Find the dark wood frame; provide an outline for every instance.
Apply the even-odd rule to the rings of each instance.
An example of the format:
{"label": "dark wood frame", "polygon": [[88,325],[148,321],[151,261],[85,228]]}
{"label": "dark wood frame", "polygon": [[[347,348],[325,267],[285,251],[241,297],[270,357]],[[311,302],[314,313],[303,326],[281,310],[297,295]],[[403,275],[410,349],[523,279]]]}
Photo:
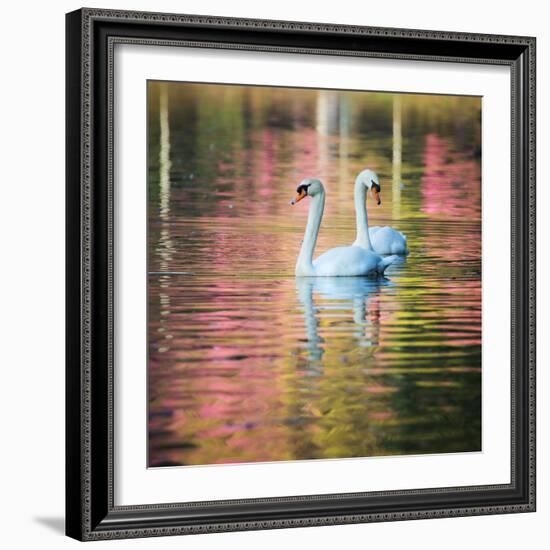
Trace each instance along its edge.
{"label": "dark wood frame", "polygon": [[[66,535],[85,540],[288,527],[535,511],[535,38],[488,35],[183,15],[84,9],[67,14],[66,59],[67,68],[66,187],[67,222],[66,341]],[[346,56],[362,56],[507,65],[511,68],[512,100],[511,118],[512,186],[512,333],[511,484],[501,485],[275,498],[197,503],[148,504],[116,507],[113,498],[113,287],[113,157],[112,142],[113,118],[113,49],[116,42],[237,49]]]}

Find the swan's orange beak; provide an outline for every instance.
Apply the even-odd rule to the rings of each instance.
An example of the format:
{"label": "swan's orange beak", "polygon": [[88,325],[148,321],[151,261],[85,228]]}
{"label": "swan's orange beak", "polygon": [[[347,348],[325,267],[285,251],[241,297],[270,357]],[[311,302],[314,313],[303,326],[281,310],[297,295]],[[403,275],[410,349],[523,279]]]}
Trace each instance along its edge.
{"label": "swan's orange beak", "polygon": [[379,205],[381,204],[381,200],[379,191],[373,186],[371,189],[371,194],[374,200],[376,201],[377,205]]}
{"label": "swan's orange beak", "polygon": [[295,198],[291,200],[291,203],[289,204],[293,205],[300,201],[305,197],[307,196],[307,193],[305,189],[301,189],[297,194]]}

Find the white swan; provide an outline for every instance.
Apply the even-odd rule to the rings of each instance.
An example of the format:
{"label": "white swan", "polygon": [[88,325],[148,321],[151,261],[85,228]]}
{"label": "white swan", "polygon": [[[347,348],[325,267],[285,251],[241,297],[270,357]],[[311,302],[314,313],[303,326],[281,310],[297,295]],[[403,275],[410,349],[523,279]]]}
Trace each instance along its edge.
{"label": "white swan", "polygon": [[406,236],[400,232],[388,226],[382,227],[377,226],[369,228],[368,223],[366,203],[367,190],[370,190],[372,196],[376,201],[378,205],[381,203],[380,196],[380,183],[377,175],[373,170],[365,169],[359,173],[355,181],[354,196],[355,203],[357,236],[353,246],[357,246],[367,250],[371,250],[381,255],[388,255],[392,254],[405,255],[409,253]]}
{"label": "white swan", "polygon": [[307,178],[302,181],[297,189],[297,196],[290,204],[295,204],[307,196],[311,197],[311,203],[304,238],[297,261],[295,271],[296,276],[376,276],[383,275],[384,271],[394,260],[395,256],[384,258],[370,250],[357,246],[347,246],[332,248],[321,255],[313,262],[313,255],[323,214],[325,199],[325,192],[322,183],[316,179]]}

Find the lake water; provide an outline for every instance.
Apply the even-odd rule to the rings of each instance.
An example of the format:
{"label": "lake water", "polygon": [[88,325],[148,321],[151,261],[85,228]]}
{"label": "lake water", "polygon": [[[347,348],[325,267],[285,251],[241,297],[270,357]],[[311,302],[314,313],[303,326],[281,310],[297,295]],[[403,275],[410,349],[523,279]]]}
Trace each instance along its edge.
{"label": "lake water", "polygon": [[[148,97],[148,310],[149,466],[162,466],[475,451],[481,450],[481,255],[480,98],[361,93],[150,82]],[[390,266],[383,281],[356,278],[294,278],[294,267],[306,224],[308,198],[292,208],[289,204],[302,177],[320,177],[328,196],[315,255],[332,247],[352,243],[355,237],[353,186],[356,174],[367,166],[377,171],[381,185],[381,207],[368,198],[369,224],[393,226],[407,235],[411,255]]]}

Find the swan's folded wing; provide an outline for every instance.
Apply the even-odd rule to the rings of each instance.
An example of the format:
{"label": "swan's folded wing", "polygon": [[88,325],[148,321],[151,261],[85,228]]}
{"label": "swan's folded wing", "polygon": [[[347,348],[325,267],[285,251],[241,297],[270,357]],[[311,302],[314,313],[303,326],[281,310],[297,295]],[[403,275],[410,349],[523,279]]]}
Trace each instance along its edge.
{"label": "swan's folded wing", "polygon": [[379,262],[378,267],[379,274],[383,275],[385,271],[398,257],[397,255],[393,255],[391,256],[381,257]]}
{"label": "swan's folded wing", "polygon": [[393,254],[404,255],[408,254],[406,235],[388,226],[380,227],[376,226],[369,229],[369,235],[375,252],[382,255],[391,255]]}
{"label": "swan's folded wing", "polygon": [[318,257],[313,263],[316,276],[376,276],[379,272],[380,256],[357,246],[349,246],[347,247],[337,247],[330,249]]}

